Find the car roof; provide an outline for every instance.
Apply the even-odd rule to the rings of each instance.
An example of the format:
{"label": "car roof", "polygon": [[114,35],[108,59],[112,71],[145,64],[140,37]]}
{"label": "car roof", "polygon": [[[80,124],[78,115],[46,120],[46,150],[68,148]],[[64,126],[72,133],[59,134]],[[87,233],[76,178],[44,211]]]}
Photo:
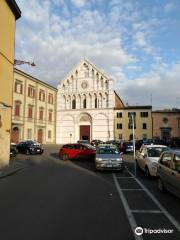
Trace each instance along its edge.
{"label": "car roof", "polygon": [[168,147],[165,145],[159,145],[155,144],[157,145],[153,144],[148,144],[150,145],[143,145],[144,147],[148,148],[152,148],[155,147],[153,148],[162,147]]}
{"label": "car roof", "polygon": [[180,149],[172,149],[164,151],[165,153],[169,153],[178,154],[179,156],[180,152]]}
{"label": "car roof", "polygon": [[116,145],[112,144],[99,144],[98,147],[107,147],[105,146],[110,147],[116,147]]}

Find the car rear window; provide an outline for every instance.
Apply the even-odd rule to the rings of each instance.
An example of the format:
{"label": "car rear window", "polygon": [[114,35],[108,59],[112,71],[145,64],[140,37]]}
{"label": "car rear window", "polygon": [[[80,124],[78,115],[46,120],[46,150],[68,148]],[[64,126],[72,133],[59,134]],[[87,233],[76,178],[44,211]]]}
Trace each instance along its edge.
{"label": "car rear window", "polygon": [[165,151],[169,150],[169,148],[163,147],[154,147],[150,148],[151,147],[147,148],[148,157],[160,157],[161,153]]}
{"label": "car rear window", "polygon": [[116,147],[112,147],[104,146],[106,147],[101,147],[97,149],[97,154],[119,154],[119,152],[117,148]]}

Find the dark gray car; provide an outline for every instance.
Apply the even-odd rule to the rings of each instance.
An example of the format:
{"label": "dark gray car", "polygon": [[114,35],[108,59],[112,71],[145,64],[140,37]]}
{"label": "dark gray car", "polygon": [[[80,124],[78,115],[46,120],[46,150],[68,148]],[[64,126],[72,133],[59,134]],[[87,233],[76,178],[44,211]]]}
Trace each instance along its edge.
{"label": "dark gray car", "polygon": [[161,191],[162,191],[165,189],[171,192],[180,198],[180,150],[169,150],[171,151],[166,151],[163,153],[162,154],[159,160],[158,165],[157,176],[159,177],[158,180],[158,186]]}
{"label": "dark gray car", "polygon": [[103,144],[98,146],[96,151],[95,166],[97,170],[123,170],[124,165],[123,163],[123,159],[122,155],[119,151],[117,147],[118,146],[107,144]]}

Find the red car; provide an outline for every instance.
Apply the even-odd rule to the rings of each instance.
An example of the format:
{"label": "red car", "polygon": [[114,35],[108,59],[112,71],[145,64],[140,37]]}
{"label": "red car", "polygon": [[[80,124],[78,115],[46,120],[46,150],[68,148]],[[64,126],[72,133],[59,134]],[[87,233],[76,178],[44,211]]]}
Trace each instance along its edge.
{"label": "red car", "polygon": [[86,144],[81,144],[75,143],[77,144],[67,144],[63,145],[59,152],[59,156],[62,160],[75,159],[89,158],[94,159],[96,153],[96,149],[90,145]]}

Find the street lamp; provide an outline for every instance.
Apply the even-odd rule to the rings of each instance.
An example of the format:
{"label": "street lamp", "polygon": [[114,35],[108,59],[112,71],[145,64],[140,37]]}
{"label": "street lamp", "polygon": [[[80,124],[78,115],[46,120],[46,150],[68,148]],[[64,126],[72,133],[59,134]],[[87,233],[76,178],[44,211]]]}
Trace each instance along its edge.
{"label": "street lamp", "polygon": [[14,66],[18,65],[27,64],[31,66],[36,66],[34,62],[25,61],[14,59]]}
{"label": "street lamp", "polygon": [[133,136],[133,145],[134,159],[134,172],[136,177],[136,169],[137,169],[135,157],[135,150],[136,152],[135,147],[135,124],[134,117],[135,113],[131,112],[130,115],[132,124]]}

